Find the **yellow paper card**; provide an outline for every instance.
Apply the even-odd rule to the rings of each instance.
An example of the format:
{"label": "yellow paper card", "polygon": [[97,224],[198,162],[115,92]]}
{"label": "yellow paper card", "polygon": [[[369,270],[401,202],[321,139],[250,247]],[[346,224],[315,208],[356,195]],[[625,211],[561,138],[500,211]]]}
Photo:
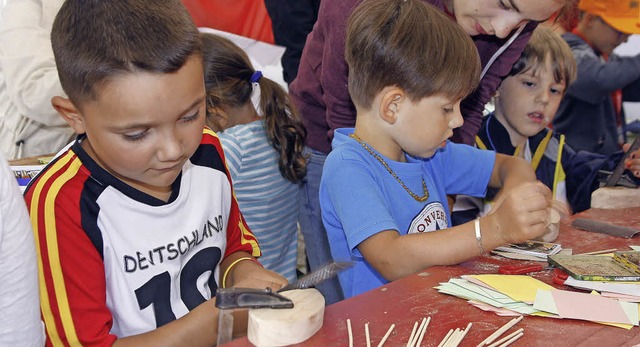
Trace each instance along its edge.
{"label": "yellow paper card", "polygon": [[538,289],[547,290],[551,290],[555,288],[530,276],[524,275],[509,275],[487,274],[485,275],[470,275],[468,276],[483,282],[498,291],[508,296],[514,300],[532,304],[535,300],[536,294]]}

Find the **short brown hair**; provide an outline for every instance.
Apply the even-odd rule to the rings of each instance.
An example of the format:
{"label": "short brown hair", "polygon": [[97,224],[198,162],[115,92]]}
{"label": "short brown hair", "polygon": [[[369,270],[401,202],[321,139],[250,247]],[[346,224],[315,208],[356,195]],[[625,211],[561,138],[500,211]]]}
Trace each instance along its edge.
{"label": "short brown hair", "polygon": [[200,51],[200,44],[198,32],[189,14],[179,0],[66,0],[60,9],[56,17],[52,28],[51,39],[60,81],[68,97],[78,106],[82,101],[93,100],[97,97],[97,88],[114,77],[126,73],[141,71],[164,73],[174,72],[181,68],[189,56]]}
{"label": "short brown hair", "polygon": [[551,62],[555,81],[559,83],[564,81],[567,86],[575,80],[577,73],[576,61],[570,47],[562,37],[551,29],[544,26],[538,26],[533,32],[531,37],[519,59],[513,66],[509,74],[509,76],[525,73],[533,69],[534,76],[537,72],[538,68],[548,60]]}
{"label": "short brown hair", "polygon": [[345,55],[349,68],[349,90],[353,103],[368,110],[377,94],[386,86],[396,86],[404,90],[413,102],[432,95],[442,95],[453,98],[463,98],[472,92],[479,82],[480,62],[477,50],[469,35],[457,24],[436,8],[420,0],[366,0],[355,9],[348,21]]}

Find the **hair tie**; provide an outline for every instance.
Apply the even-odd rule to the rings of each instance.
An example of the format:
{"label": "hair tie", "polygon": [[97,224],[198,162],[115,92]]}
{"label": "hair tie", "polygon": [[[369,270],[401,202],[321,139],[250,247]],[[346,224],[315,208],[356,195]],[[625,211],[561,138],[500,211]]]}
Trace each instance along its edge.
{"label": "hair tie", "polygon": [[253,83],[257,83],[260,79],[262,76],[262,72],[258,70],[256,70],[252,75],[250,79],[250,82]]}

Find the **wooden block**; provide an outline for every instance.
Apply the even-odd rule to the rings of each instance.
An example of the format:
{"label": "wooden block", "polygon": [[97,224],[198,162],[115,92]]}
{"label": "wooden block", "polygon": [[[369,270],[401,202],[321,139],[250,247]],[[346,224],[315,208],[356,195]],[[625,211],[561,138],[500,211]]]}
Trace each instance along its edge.
{"label": "wooden block", "polygon": [[603,187],[595,190],[591,196],[591,208],[613,209],[637,207],[640,207],[640,189],[623,187]]}
{"label": "wooden block", "polygon": [[559,233],[559,224],[561,217],[559,212],[553,208],[549,208],[549,215],[548,219],[545,233],[538,237],[537,240],[545,242],[551,242],[555,241]]}
{"label": "wooden block", "polygon": [[250,309],[248,316],[248,329],[247,333],[249,341],[257,346],[283,346],[300,343],[306,340],[314,334],[322,327],[324,314],[325,302],[324,298],[318,290],[311,288],[285,291],[280,294],[290,299],[294,302],[294,308],[290,309],[272,309],[268,308],[260,309]]}

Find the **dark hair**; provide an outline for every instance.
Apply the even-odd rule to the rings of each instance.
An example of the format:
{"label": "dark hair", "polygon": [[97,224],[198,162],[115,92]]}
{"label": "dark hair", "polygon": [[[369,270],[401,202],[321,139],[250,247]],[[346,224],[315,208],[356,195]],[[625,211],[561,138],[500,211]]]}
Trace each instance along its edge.
{"label": "dark hair", "polygon": [[542,26],[538,26],[533,32],[530,39],[517,62],[512,67],[509,76],[512,76],[533,70],[534,76],[537,71],[546,61],[550,62],[553,70],[554,78],[557,83],[564,81],[567,86],[575,80],[577,73],[576,61],[572,52],[569,46],[561,36],[549,28]]}
{"label": "dark hair", "polygon": [[174,72],[181,68],[190,56],[200,51],[200,45],[198,31],[183,4],[178,0],[66,0],[60,9],[53,24],[51,36],[52,45],[61,84],[68,97],[78,106],[83,101],[94,100],[97,96],[97,89],[114,77],[126,73],[141,71],[160,73]]}
{"label": "dark hair", "polygon": [[[230,107],[239,107],[251,102],[251,96],[253,89],[251,79],[255,71],[246,53],[230,40],[214,34],[201,33],[204,68],[204,74],[208,105],[214,107],[207,107],[207,122],[215,124],[215,115],[211,113],[217,108]],[[274,149],[280,154],[279,168],[284,178],[295,183],[300,182],[306,175],[306,157],[303,153],[306,136],[306,130],[297,115],[296,111],[285,90],[275,82],[265,77],[261,77],[257,82],[261,91],[260,102],[261,113],[265,118],[265,125],[269,142]]]}
{"label": "dark hair", "polygon": [[354,104],[369,109],[376,94],[388,86],[396,86],[404,90],[413,102],[432,95],[442,95],[453,98],[463,98],[469,94],[478,86],[480,70],[480,61],[477,50],[469,35],[457,24],[436,8],[420,0],[364,0],[351,15],[348,22],[345,54],[349,69],[349,91]]}

